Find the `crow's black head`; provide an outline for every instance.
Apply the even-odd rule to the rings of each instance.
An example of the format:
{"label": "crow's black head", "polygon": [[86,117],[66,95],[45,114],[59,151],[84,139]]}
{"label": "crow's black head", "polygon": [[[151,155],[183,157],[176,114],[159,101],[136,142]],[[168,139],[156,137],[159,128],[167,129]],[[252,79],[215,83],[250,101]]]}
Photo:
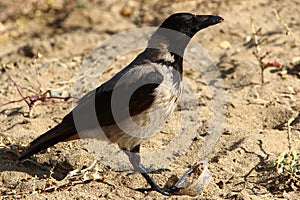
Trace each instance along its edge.
{"label": "crow's black head", "polygon": [[142,60],[146,58],[145,57],[153,62],[171,63],[176,70],[182,72],[182,62],[184,51],[190,40],[198,31],[205,28],[219,23],[223,21],[222,17],[210,15],[196,15],[188,13],[176,13],[168,17],[153,34],[150,39],[147,47],[144,53],[138,58]]}
{"label": "crow's black head", "polygon": [[170,52],[174,53],[182,57],[185,49],[190,40],[198,31],[207,27],[213,25],[217,24],[223,21],[222,17],[211,15],[196,15],[188,13],[175,13],[170,16],[165,20],[151,37],[148,43],[148,48],[155,49],[166,49]]}
{"label": "crow's black head", "polygon": [[200,30],[209,26],[217,24],[223,21],[223,18],[218,16],[210,15],[196,15],[188,13],[175,13],[168,17],[160,26],[162,28],[170,29],[184,34],[190,37],[192,37]]}

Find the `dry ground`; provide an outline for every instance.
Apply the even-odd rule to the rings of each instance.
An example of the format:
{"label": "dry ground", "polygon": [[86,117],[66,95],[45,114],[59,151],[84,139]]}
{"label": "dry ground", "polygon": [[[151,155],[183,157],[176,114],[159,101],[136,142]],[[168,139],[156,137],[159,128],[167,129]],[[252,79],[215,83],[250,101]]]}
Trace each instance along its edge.
{"label": "dry ground", "polygon": [[[72,78],[76,76],[83,60],[97,45],[115,34],[131,28],[139,27],[156,26],[169,15],[175,12],[183,11],[201,14],[217,14],[226,19],[223,23],[198,33],[193,40],[200,43],[208,52],[218,68],[224,83],[226,98],[226,119],[223,125],[224,129],[218,142],[206,159],[210,164],[210,170],[214,179],[201,195],[195,198],[207,199],[299,199],[299,183],[291,186],[269,166],[281,152],[288,152],[287,128],[286,123],[292,117],[297,117],[300,110],[300,28],[300,4],[297,0],[285,1],[257,0],[253,1],[241,1],[235,0],[227,1],[191,1],[187,0],[165,1],[100,1],[84,0],[46,1],[26,0],[0,3],[0,104],[21,98],[9,76],[22,87],[38,91],[40,82],[43,91],[49,86],[57,88],[64,86],[58,93],[63,96],[72,94],[73,85]],[[25,101],[0,106],[0,187],[1,199],[114,199],[167,198],[155,192],[143,193],[131,189],[148,186],[139,174],[129,175],[125,172],[117,172],[107,166],[99,164],[85,177],[86,181],[81,183],[82,177],[75,175],[69,179],[65,177],[72,170],[85,168],[93,164],[93,157],[80,141],[58,144],[23,163],[17,163],[17,153],[23,150],[30,141],[58,123],[72,107],[72,101],[56,103],[45,103],[34,107],[31,117],[27,116],[28,108]],[[173,173],[179,175],[199,159],[197,152],[207,136],[207,123],[210,119],[210,102],[212,97],[207,89],[207,82],[185,62],[184,78],[199,95],[199,104],[200,116],[197,120],[197,132],[187,153],[169,166],[171,171],[153,175],[162,186]],[[265,60],[281,62],[282,68],[268,68],[265,72],[265,85],[260,84],[260,67],[252,53],[255,49],[251,35],[250,17],[253,13],[256,28],[262,27],[258,37],[267,39],[261,46],[263,52],[273,52]],[[143,146],[142,151],[148,151],[161,144],[172,139],[180,113],[177,111],[158,137]],[[129,62],[133,55],[122,56],[103,78],[108,78],[119,68]],[[295,124],[292,137],[292,146],[299,154],[299,125]],[[295,37],[286,34],[287,30],[276,18],[273,13],[273,8],[279,11],[281,17],[292,31]],[[57,85],[52,83],[72,80],[71,82]],[[169,198],[184,199],[189,197],[175,196]],[[23,90],[24,95],[33,95],[29,91]],[[187,109],[193,109],[193,105],[186,104]]]}

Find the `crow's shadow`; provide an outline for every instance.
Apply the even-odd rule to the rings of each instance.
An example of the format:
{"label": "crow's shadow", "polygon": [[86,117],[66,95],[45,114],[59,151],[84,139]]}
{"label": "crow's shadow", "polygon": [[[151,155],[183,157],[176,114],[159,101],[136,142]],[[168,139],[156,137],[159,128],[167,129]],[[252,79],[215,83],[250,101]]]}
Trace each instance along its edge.
{"label": "crow's shadow", "polygon": [[56,161],[52,160],[51,159],[49,163],[40,163],[36,160],[34,158],[30,159],[20,162],[18,158],[19,158],[19,154],[17,150],[18,149],[22,149],[22,147],[18,145],[6,145],[0,144],[0,172],[7,171],[15,171],[24,172],[34,177],[36,176],[40,178],[45,177],[49,177],[51,169],[54,168],[52,173],[51,176],[57,180],[62,180],[69,172],[73,170],[73,169],[70,163],[66,160],[64,162],[58,163]]}

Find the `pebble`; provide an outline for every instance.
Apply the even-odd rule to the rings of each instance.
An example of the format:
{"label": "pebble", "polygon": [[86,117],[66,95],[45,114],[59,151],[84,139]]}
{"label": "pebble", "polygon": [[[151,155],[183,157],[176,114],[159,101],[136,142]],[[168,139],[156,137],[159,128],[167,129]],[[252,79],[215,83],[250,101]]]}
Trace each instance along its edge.
{"label": "pebble", "polygon": [[231,43],[229,41],[225,40],[226,41],[222,41],[220,44],[220,47],[223,49],[227,49],[231,48]]}
{"label": "pebble", "polygon": [[6,27],[4,26],[2,22],[0,22],[0,32],[1,32],[5,31]]}
{"label": "pebble", "polygon": [[69,92],[68,92],[64,90],[63,90],[61,94],[61,97],[66,97],[70,96]]}
{"label": "pebble", "polygon": [[296,56],[298,57],[293,57],[292,59],[292,63],[295,64],[300,64],[300,56]]}
{"label": "pebble", "polygon": [[130,17],[133,13],[132,9],[130,9],[130,8],[126,6],[121,9],[120,14],[124,17]]}
{"label": "pebble", "polygon": [[287,88],[289,92],[289,93],[294,94],[296,94],[297,93],[293,87],[288,86]]}
{"label": "pebble", "polygon": [[247,43],[251,41],[252,40],[252,36],[248,35],[247,37],[246,35],[245,42],[246,43]]}
{"label": "pebble", "polygon": [[3,66],[7,69],[15,70],[13,69],[15,69],[15,65],[12,63],[8,63]]}

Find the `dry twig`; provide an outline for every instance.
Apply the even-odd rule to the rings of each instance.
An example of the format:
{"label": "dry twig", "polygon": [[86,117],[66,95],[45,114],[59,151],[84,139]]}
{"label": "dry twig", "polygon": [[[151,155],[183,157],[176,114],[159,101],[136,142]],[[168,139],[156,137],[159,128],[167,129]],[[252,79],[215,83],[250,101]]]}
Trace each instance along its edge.
{"label": "dry twig", "polygon": [[[55,92],[53,90],[47,89],[44,92],[41,88],[41,86],[38,91],[35,91],[29,88],[21,88],[27,90],[32,93],[34,94],[32,95],[24,96],[18,83],[9,76],[9,78],[13,83],[16,88],[18,93],[21,97],[21,99],[15,100],[10,101],[5,103],[0,104],[0,107],[10,104],[23,101],[28,105],[29,109],[29,115],[30,117],[32,113],[32,109],[36,104],[37,106],[37,102],[45,103],[46,102],[57,102],[54,100],[61,100],[66,101],[73,97],[71,96],[60,96]],[[40,83],[38,81],[39,87],[40,85]]]}
{"label": "dry twig", "polygon": [[273,61],[265,62],[264,59],[271,54],[271,51],[268,51],[261,53],[261,49],[260,45],[267,41],[267,38],[264,38],[260,40],[258,39],[258,35],[261,31],[262,29],[260,28],[256,30],[254,24],[254,18],[252,14],[251,17],[251,26],[253,38],[254,43],[255,47],[255,51],[252,52],[253,54],[256,58],[258,60],[261,71],[261,84],[264,84],[264,70],[270,67],[281,67],[281,65],[279,62],[275,61]]}
{"label": "dry twig", "polygon": [[103,180],[101,176],[98,174],[100,173],[99,170],[96,165],[98,161],[94,161],[90,166],[84,169],[80,170],[76,169],[70,172],[69,173],[63,180],[59,181],[55,181],[53,180],[50,182],[49,178],[43,190],[44,192],[48,192],[62,188],[70,186],[79,184],[83,184],[87,182],[95,180],[96,181],[101,181]]}
{"label": "dry twig", "polygon": [[[8,101],[8,102],[0,104],[0,107],[3,106],[14,103],[23,101],[28,105],[29,109],[29,115],[27,116],[31,116],[32,112],[32,108],[36,105],[37,105],[37,102],[43,103],[48,102],[56,102],[56,100],[61,100],[66,101],[73,97],[69,95],[67,96],[61,96],[56,92],[55,91],[63,90],[65,88],[65,84],[71,83],[75,81],[75,78],[70,79],[69,81],[65,81],[54,83],[49,86],[45,88],[42,88],[42,86],[39,80],[39,75],[38,70],[36,66],[38,57],[39,58],[43,56],[39,53],[37,57],[37,58],[34,59],[33,63],[35,64],[36,80],[37,83],[39,88],[38,91],[36,91],[30,88],[21,87],[10,75],[9,78],[13,83],[16,88],[19,95],[20,95],[21,99]],[[33,94],[27,96],[23,95],[22,90],[23,89]],[[58,88],[53,88],[58,85],[63,85],[62,87]]]}
{"label": "dry twig", "polygon": [[286,34],[291,36],[296,42],[300,42],[300,39],[298,38],[297,37],[294,33],[289,27],[285,21],[279,16],[279,14],[275,8],[273,8],[273,12],[277,20],[283,25],[286,30]]}

